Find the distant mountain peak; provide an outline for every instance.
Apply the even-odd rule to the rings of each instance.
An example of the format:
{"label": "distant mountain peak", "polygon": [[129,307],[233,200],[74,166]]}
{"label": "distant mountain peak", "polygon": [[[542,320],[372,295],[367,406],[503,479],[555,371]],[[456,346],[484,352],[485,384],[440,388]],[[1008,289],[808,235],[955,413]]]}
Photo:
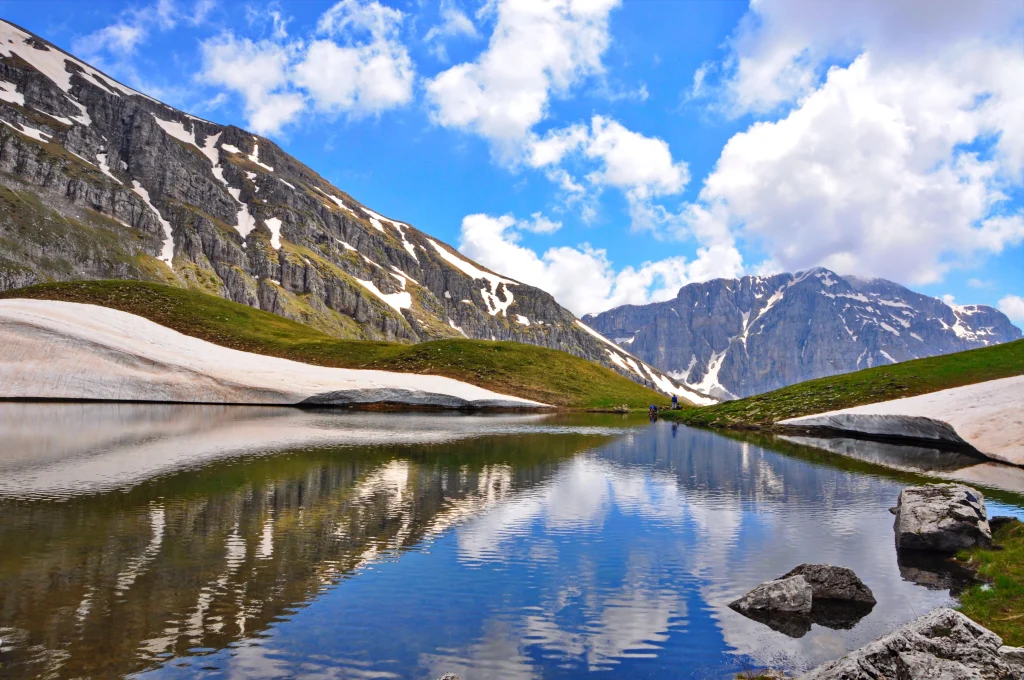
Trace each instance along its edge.
{"label": "distant mountain peak", "polygon": [[702,393],[725,399],[747,396],[806,380],[888,363],[958,351],[1019,339],[1022,332],[997,310],[985,305],[951,305],[884,279],[841,275],[820,266],[799,272],[716,280],[684,286],[673,300],[642,306],[623,306],[583,320],[646,361]]}

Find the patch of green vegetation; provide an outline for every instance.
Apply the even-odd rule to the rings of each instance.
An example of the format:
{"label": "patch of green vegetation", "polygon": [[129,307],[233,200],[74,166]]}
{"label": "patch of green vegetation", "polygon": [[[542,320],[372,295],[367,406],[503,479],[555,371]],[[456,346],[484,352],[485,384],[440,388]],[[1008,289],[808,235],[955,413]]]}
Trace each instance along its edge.
{"label": "patch of green vegetation", "polygon": [[689,425],[720,428],[762,429],[771,427],[780,420],[923,394],[980,382],[1024,374],[1024,339],[1010,343],[872,368],[840,375],[803,382],[770,392],[709,407],[686,409],[664,415]]}
{"label": "patch of green vegetation", "polygon": [[652,403],[666,405],[667,398],[604,367],[557,350],[517,343],[458,339],[435,341],[411,345],[383,342],[340,340],[310,327],[277,315],[199,292],[150,283],[127,281],[87,281],[40,285],[0,293],[0,298],[49,299],[100,305],[135,314],[185,334],[231,348],[325,366],[442,375],[499,392],[564,407],[586,409],[609,409],[622,405],[641,409]]}
{"label": "patch of green vegetation", "polygon": [[100,212],[87,208],[77,209],[73,216],[65,215],[44,204],[39,195],[30,190],[19,190],[7,185],[0,185],[0,249],[12,260],[20,262],[22,269],[34,272],[43,280],[65,280],[95,269],[113,269],[121,265],[126,278],[144,276],[135,255],[124,245],[136,242],[141,249],[145,233],[125,225]]}
{"label": "patch of green vegetation", "polygon": [[973,549],[959,553],[957,559],[975,570],[987,583],[973,587],[960,596],[960,611],[973,620],[991,630],[1001,637],[1007,646],[1024,646],[1024,523],[1011,522],[997,529],[994,536],[996,549]]}

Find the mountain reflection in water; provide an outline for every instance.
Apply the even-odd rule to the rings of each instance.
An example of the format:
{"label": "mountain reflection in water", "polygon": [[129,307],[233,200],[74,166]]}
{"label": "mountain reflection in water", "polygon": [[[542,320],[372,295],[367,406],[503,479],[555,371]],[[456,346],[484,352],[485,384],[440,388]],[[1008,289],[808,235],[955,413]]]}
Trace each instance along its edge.
{"label": "mountain reflection in water", "polygon": [[[609,668],[622,677],[722,677],[759,664],[805,667],[840,654],[949,599],[948,591],[902,579],[888,512],[902,485],[895,480],[818,465],[705,432],[603,416],[500,417],[299,412],[285,409],[125,409],[118,416],[97,405],[78,414],[81,443],[76,450],[74,431],[44,431],[34,440],[26,426],[6,430],[19,449],[0,458],[0,472],[21,479],[24,494],[8,485],[0,502],[0,664],[4,677],[120,677],[137,674],[173,677],[438,677],[447,671],[473,678],[577,677]],[[818,626],[796,639],[727,609],[727,602],[804,561],[837,563],[853,568],[875,592],[880,604],[849,630]],[[131,451],[172,451],[177,467],[131,461]],[[20,406],[20,421],[43,423],[50,405]],[[125,489],[106,479],[122,460],[132,473]]]}

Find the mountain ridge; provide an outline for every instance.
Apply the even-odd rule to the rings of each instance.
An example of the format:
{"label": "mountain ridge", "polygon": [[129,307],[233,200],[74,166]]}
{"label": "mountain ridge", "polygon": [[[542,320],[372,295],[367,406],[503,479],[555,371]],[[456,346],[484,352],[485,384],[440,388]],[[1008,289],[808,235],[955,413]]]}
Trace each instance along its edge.
{"label": "mountain ridge", "polygon": [[127,87],[43,39],[8,22],[0,21],[0,291],[47,281],[111,278],[154,281],[203,291],[305,323],[340,338],[411,342],[458,337],[515,341],[559,349],[602,364],[639,383],[701,403],[708,401],[594,332],[543,291],[487,269],[411,225],[370,210],[267,139],[230,125],[222,125],[185,113]]}
{"label": "mountain ridge", "polygon": [[956,352],[1021,338],[1021,332],[1000,311],[985,305],[950,305],[887,280],[842,276],[818,266],[798,273],[711,280],[682,287],[674,299],[647,305],[622,306],[596,315],[585,315],[583,320],[639,357],[696,390],[723,400],[749,396],[800,382],[884,364]]}

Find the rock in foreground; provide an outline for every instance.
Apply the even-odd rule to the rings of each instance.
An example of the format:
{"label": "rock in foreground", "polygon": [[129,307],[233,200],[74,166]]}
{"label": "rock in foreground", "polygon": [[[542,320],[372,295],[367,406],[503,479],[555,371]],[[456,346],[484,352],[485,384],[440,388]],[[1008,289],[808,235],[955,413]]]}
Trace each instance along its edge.
{"label": "rock in foreground", "polygon": [[813,592],[810,584],[801,576],[791,576],[786,578],[765,582],[739,599],[728,605],[733,609],[742,613],[753,611],[762,612],[797,613],[811,613]]}
{"label": "rock in foreground", "polygon": [[987,547],[992,544],[992,536],[988,521],[983,495],[975,489],[959,484],[931,484],[904,489],[900,494],[894,527],[897,548],[903,550],[923,550],[945,552],[952,552],[976,546]]}
{"label": "rock in foreground", "polygon": [[801,676],[800,680],[980,680],[1020,680],[1024,668],[1018,665],[1014,654],[1020,650],[1004,647],[999,637],[956,611],[946,608],[936,610],[836,661],[827,663]]}
{"label": "rock in foreground", "polygon": [[764,583],[729,605],[734,610],[777,631],[794,638],[802,637],[816,624],[835,629],[850,629],[871,611],[876,601],[871,591],[850,569],[823,564],[802,564],[778,579]]}
{"label": "rock in foreground", "polygon": [[796,576],[802,576],[811,587],[814,600],[830,600],[854,602],[874,605],[876,601],[871,590],[848,568],[829,565],[804,563],[798,566],[782,577],[784,579]]}

